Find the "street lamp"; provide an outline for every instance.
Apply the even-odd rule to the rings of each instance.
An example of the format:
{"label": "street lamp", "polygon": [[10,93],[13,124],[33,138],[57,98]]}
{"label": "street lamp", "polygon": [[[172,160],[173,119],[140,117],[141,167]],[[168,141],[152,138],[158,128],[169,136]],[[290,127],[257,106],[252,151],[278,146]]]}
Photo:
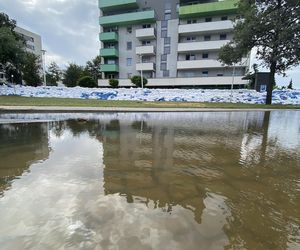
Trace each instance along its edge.
{"label": "street lamp", "polygon": [[47,84],[46,79],[46,72],[45,74],[46,68],[46,61],[45,63],[46,59],[46,50],[40,50],[42,51],[42,55],[43,69],[44,86],[48,85]]}
{"label": "street lamp", "polygon": [[[143,74],[142,65],[141,66],[141,82],[142,90],[144,87]],[[141,64],[142,64],[142,60],[143,58],[141,53],[140,56],[140,60]]]}
{"label": "street lamp", "polygon": [[14,92],[16,95],[16,91],[14,81],[14,75],[12,73],[11,78],[11,80],[14,88]]}

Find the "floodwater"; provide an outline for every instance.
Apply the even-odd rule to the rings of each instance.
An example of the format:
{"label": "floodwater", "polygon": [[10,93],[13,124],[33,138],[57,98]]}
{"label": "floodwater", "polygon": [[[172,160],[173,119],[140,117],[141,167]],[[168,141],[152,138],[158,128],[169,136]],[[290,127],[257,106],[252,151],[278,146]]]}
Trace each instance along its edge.
{"label": "floodwater", "polygon": [[275,111],[271,112],[232,112],[132,114],[0,114],[0,203],[0,249],[141,249],[161,249],[166,250],[185,249],[300,249],[300,111]]}

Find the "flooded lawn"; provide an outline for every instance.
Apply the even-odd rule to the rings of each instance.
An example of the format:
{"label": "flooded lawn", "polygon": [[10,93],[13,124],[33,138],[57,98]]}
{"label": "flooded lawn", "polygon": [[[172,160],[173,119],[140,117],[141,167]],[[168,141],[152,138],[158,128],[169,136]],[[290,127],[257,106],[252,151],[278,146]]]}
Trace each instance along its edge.
{"label": "flooded lawn", "polygon": [[300,111],[274,111],[269,112],[188,113],[90,114],[0,114],[0,230],[0,249],[136,249],[140,250],[153,249],[171,250],[178,249],[300,249]]}

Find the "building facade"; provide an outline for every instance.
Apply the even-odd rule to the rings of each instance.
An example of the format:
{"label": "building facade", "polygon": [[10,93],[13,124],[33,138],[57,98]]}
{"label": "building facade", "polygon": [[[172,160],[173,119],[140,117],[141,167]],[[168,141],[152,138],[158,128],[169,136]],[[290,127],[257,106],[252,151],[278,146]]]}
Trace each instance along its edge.
{"label": "building facade", "polygon": [[149,1],[139,0],[99,0],[100,18],[100,40],[101,44],[100,55],[102,59],[102,78],[99,82],[99,86],[108,86],[109,78],[118,78],[120,86],[132,86],[130,79],[133,75],[142,75],[148,78],[148,87],[170,87],[232,85],[234,73],[234,81],[234,85],[243,85],[248,83],[242,79],[249,65],[249,59],[245,58],[233,68],[222,65],[218,60],[219,51],[222,46],[231,41],[233,34],[233,20],[237,11],[236,0],[212,1],[184,0],[153,0]]}
{"label": "building facade", "polygon": [[42,45],[42,41],[41,36],[37,34],[27,30],[20,27],[16,27],[15,30],[15,32],[19,34],[25,39],[26,43],[26,51],[33,53],[38,56],[42,59],[43,54]]}

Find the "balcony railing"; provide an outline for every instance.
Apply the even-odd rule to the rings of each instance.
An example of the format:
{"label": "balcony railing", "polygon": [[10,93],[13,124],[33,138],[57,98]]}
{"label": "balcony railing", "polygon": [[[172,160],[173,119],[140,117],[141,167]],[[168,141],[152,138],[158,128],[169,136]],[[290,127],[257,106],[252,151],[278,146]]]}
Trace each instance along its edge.
{"label": "balcony railing", "polygon": [[114,32],[102,32],[104,33],[100,33],[99,37],[100,41],[105,42],[117,42],[118,40],[118,33]]}
{"label": "balcony railing", "polygon": [[101,72],[119,72],[119,66],[116,64],[103,64],[99,67],[101,68]]}
{"label": "balcony railing", "polygon": [[229,20],[225,21],[207,22],[200,23],[190,24],[179,25],[179,34],[191,34],[208,33],[212,32],[212,31],[216,33],[223,32],[227,32],[233,30],[233,22]]}
{"label": "balcony railing", "polygon": [[131,9],[138,8],[137,0],[99,0],[99,4],[98,5],[101,10],[105,12],[108,11],[112,11],[126,9]]}
{"label": "balcony railing", "polygon": [[222,1],[206,3],[203,3],[191,5],[181,6],[179,9],[179,14],[180,18],[186,18],[204,16],[220,15],[227,14],[232,14],[236,13],[238,8],[237,4],[240,0],[226,0]]}
{"label": "balcony railing", "polygon": [[202,51],[217,50],[218,50],[224,45],[230,42],[230,40],[218,40],[216,41],[209,41],[197,42],[179,43],[178,46],[178,50],[179,54],[181,52]]}
{"label": "balcony railing", "polygon": [[99,19],[99,24],[103,26],[111,26],[124,25],[122,26],[129,25],[143,23],[148,23],[155,22],[156,18],[154,10],[148,10],[150,11],[145,11],[133,12],[121,14],[105,16],[101,16]]}
{"label": "balcony railing", "polygon": [[136,66],[136,70],[139,71],[155,71],[155,63],[151,62],[147,62],[149,63],[137,63]]}
{"label": "balcony railing", "polygon": [[141,55],[155,55],[155,47],[152,45],[148,45],[146,46],[142,46],[136,47],[136,54]]}
{"label": "balcony railing", "polygon": [[104,49],[100,49],[100,56],[103,57],[118,57],[119,55],[118,50],[114,48],[102,48]]}
{"label": "balcony railing", "polygon": [[155,33],[156,33],[154,28],[145,28],[143,29],[137,29],[136,32],[136,37],[141,40],[146,39],[154,39],[155,37]]}

